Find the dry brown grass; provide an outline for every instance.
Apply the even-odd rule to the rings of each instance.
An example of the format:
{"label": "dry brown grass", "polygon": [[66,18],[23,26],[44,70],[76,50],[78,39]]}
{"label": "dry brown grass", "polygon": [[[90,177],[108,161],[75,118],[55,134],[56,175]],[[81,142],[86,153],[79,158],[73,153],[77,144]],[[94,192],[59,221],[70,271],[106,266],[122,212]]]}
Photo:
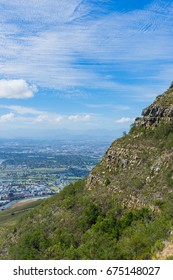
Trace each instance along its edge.
{"label": "dry brown grass", "polygon": [[17,202],[10,207],[11,208],[15,208],[19,206],[22,206],[37,200],[41,198],[32,198],[30,199],[22,200]]}

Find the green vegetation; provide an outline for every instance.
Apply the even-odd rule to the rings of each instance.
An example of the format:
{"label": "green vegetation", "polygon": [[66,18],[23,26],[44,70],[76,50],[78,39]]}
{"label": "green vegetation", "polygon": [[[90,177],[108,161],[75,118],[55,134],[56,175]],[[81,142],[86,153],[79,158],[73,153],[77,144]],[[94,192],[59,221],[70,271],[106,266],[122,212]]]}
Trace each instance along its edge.
{"label": "green vegetation", "polygon": [[43,202],[40,198],[39,200],[26,202],[24,205],[14,207],[11,207],[6,210],[0,212],[0,245],[1,247],[3,243],[7,236],[7,232],[10,232],[14,230],[14,228],[23,216],[30,211]]}
{"label": "green vegetation", "polygon": [[[170,228],[173,224],[171,197],[169,197],[170,203],[161,203],[162,213],[154,213],[148,208],[143,208],[134,210],[124,209],[119,205],[115,205],[112,197],[105,195],[105,202],[105,206],[100,204],[101,200],[94,196],[94,192],[90,192],[89,196],[84,188],[85,182],[79,181],[66,187],[56,196],[46,200],[33,210],[22,216],[19,223],[14,226],[12,234],[13,240],[10,233],[2,246],[9,246],[9,250],[7,258],[14,259],[150,259],[155,252],[161,248]],[[110,205],[108,212],[106,205]]]}
{"label": "green vegetation", "polygon": [[11,207],[6,210],[1,211],[0,214],[0,227],[8,226],[13,225],[15,225],[25,213],[26,212],[34,208],[39,205],[42,201],[41,199],[37,199],[39,200],[26,202],[23,205],[14,207]]}

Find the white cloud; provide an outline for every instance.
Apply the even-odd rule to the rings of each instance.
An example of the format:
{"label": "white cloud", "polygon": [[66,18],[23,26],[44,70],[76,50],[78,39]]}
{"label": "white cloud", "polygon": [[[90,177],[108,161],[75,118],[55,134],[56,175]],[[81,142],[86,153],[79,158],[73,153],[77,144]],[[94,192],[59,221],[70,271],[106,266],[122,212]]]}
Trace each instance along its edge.
{"label": "white cloud", "polygon": [[115,110],[119,110],[117,111],[121,110],[120,111],[124,110],[128,110],[131,108],[128,106],[122,105],[120,105],[116,104],[118,105],[108,104],[87,104],[86,106],[90,108],[97,108],[95,109],[104,108],[109,108]]}
{"label": "white cloud", "polygon": [[14,114],[12,113],[7,113],[9,114],[5,114],[1,116],[0,117],[0,123],[9,122],[14,121]]}
{"label": "white cloud", "polygon": [[88,114],[81,114],[65,115],[61,115],[53,113],[46,113],[46,112],[41,114],[34,119],[33,120],[34,122],[45,123],[57,124],[65,123],[78,122],[86,122],[91,120],[92,118],[92,116]]}
{"label": "white cloud", "polygon": [[114,121],[117,123],[129,123],[134,121],[134,119],[132,118],[127,117],[123,117],[117,120]]}
{"label": "white cloud", "polygon": [[43,112],[31,121],[35,122],[33,123],[44,123],[42,124],[50,123],[52,125],[56,124],[60,123],[59,124],[63,122],[65,120],[65,116],[60,116],[62,115],[55,114],[44,112]]}
{"label": "white cloud", "polygon": [[80,123],[81,122],[87,122],[92,120],[92,115],[88,114],[77,114],[65,115],[59,114],[55,112],[48,112],[40,110],[34,109],[36,108],[22,106],[12,105],[0,105],[0,108],[5,109],[10,112],[8,112],[0,117],[0,121],[3,122],[11,122],[13,119],[16,123],[18,122],[23,123],[38,124],[44,124],[42,125],[48,124],[51,126],[64,123],[64,124],[68,124],[76,122]]}
{"label": "white cloud", "polygon": [[37,91],[36,86],[32,85],[29,85],[26,81],[22,80],[7,80],[4,79],[0,80],[0,98],[15,99],[25,99],[33,97],[35,92]]}
{"label": "white cloud", "polygon": [[44,111],[38,110],[34,108],[30,107],[21,106],[17,105],[0,105],[0,108],[5,109],[7,109],[13,111],[13,112],[18,114],[21,115],[30,114],[34,115],[38,115],[42,113],[46,113]]}
{"label": "white cloud", "polygon": [[91,115],[87,114],[83,114],[85,115],[72,115],[68,116],[68,120],[71,121],[77,122],[90,121],[91,119]]}

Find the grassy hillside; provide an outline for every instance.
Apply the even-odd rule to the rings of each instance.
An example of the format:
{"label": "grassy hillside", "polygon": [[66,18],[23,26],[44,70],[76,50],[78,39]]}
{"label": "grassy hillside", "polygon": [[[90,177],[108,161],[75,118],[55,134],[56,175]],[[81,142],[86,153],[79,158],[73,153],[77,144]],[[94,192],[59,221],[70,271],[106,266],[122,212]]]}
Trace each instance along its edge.
{"label": "grassy hillside", "polygon": [[9,208],[0,212],[0,227],[10,226],[14,226],[26,212],[34,208],[39,205],[42,201],[43,200],[39,199],[35,201],[28,200],[30,201],[24,201],[24,202],[21,206],[13,205]]}
{"label": "grassy hillside", "polygon": [[[9,232],[13,230],[15,225],[20,221],[21,217],[25,215],[28,211],[30,211],[41,203],[42,201],[40,198],[39,200],[33,201],[26,201],[23,205],[19,206],[14,206],[9,208],[5,210],[0,212],[0,246],[2,246],[3,241],[6,240],[7,234],[7,232]],[[2,253],[1,253],[2,255],[4,254]]]}
{"label": "grassy hillside", "polygon": [[172,207],[171,202],[172,200],[169,196],[169,206],[167,203],[160,205],[158,201],[161,211],[157,213],[153,213],[150,208],[130,209],[121,206],[118,202],[118,197],[111,195],[105,188],[103,193],[90,191],[89,194],[84,187],[86,183],[82,181],[72,185],[68,186],[57,196],[47,200],[35,209],[22,217],[20,221],[9,234],[2,247],[3,251],[1,258],[18,259],[149,259],[163,247],[163,241],[167,239],[172,225]]}

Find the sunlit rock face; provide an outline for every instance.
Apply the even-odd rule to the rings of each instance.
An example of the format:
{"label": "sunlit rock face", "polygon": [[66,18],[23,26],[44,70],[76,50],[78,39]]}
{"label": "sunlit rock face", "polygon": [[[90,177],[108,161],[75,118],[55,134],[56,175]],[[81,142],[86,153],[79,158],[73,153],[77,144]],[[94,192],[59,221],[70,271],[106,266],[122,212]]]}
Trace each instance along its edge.
{"label": "sunlit rock face", "polygon": [[135,119],[135,126],[144,126],[146,127],[157,126],[161,121],[162,123],[167,122],[172,122],[173,124],[173,83],[172,83],[168,90],[161,95],[157,96],[155,101],[149,106],[142,111],[142,117],[139,117]]}

